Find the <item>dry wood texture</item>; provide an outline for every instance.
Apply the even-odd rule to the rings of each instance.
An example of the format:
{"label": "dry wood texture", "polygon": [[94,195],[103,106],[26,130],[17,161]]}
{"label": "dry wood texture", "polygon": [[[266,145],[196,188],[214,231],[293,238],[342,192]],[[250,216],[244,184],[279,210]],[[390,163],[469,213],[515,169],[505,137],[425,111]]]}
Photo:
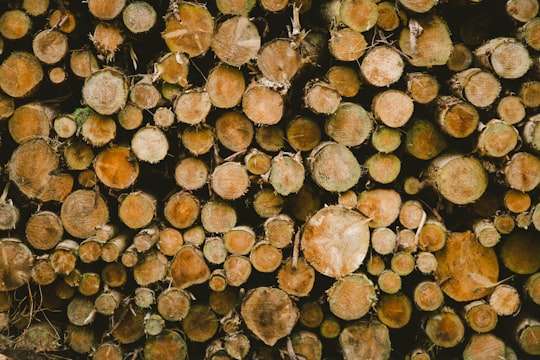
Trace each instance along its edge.
{"label": "dry wood texture", "polygon": [[318,360],[329,359],[533,359],[540,355],[540,114],[540,8],[538,0],[300,0],[0,0],[0,359],[260,359]]}

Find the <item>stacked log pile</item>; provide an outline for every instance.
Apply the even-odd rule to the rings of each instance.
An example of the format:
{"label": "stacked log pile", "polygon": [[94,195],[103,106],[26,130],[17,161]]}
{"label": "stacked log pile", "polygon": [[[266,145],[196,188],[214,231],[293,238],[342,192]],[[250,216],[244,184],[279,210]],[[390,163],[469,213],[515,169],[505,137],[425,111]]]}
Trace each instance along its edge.
{"label": "stacked log pile", "polygon": [[538,0],[400,0],[396,2],[368,0],[218,0],[206,2],[170,0],[7,0],[0,3],[0,230],[0,352],[3,358],[184,359],[531,359],[540,355],[540,120],[540,21]]}

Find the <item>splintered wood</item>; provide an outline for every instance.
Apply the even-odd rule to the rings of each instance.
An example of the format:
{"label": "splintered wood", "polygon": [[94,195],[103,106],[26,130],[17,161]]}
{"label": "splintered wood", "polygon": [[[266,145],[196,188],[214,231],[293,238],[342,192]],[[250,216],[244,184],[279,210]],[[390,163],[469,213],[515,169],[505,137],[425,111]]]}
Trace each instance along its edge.
{"label": "splintered wood", "polygon": [[0,0],[0,358],[120,359],[265,359],[315,360],[332,359],[531,359],[540,356],[540,140],[540,0],[324,0],[158,0]]}

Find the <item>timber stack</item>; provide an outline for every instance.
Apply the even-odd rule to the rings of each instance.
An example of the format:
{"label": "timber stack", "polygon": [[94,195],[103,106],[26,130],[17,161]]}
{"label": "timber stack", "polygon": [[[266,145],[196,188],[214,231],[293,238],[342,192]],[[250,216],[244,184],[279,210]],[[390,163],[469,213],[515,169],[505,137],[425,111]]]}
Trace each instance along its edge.
{"label": "timber stack", "polygon": [[3,0],[0,5],[0,356],[9,359],[41,358],[146,359],[410,359],[532,359],[540,356],[540,113],[540,17],[538,0],[288,0],[213,0],[206,2],[171,0]]}

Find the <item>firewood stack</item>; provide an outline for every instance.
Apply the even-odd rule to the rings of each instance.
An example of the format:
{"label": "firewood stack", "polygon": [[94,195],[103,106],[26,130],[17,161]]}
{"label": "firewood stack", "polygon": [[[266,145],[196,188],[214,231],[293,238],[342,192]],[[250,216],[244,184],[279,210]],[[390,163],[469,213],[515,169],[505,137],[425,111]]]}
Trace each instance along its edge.
{"label": "firewood stack", "polygon": [[326,0],[217,0],[206,3],[175,0],[3,0],[0,5],[0,255],[0,353],[6,358],[181,359],[531,359],[540,355],[540,114],[540,21],[538,0]]}

